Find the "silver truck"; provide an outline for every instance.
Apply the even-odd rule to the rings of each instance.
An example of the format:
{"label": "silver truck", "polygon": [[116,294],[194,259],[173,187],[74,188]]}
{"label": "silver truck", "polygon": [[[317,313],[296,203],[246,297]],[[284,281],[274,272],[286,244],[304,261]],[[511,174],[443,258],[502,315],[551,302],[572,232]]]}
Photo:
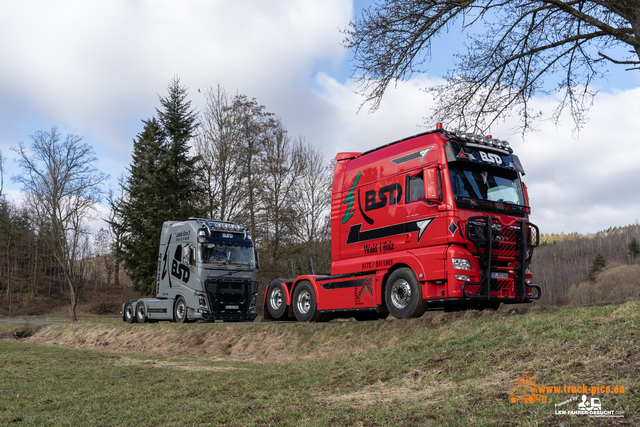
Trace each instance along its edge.
{"label": "silver truck", "polygon": [[259,268],[259,260],[251,236],[244,226],[232,222],[195,218],[185,221],[167,221],[163,225],[160,241],[155,298],[128,299],[122,306],[122,317],[127,323],[166,320],[182,323],[197,320],[253,321],[257,317],[256,308],[257,287],[256,274]]}

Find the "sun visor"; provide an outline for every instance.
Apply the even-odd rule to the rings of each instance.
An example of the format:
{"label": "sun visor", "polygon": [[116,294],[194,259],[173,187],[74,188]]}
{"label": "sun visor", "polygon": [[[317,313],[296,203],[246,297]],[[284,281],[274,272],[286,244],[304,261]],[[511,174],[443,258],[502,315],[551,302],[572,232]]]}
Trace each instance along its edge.
{"label": "sun visor", "polygon": [[445,145],[445,150],[448,162],[468,162],[485,165],[489,165],[515,171],[525,175],[525,172],[518,157],[506,150],[500,149],[495,147],[472,143],[463,143],[458,141],[450,140]]}

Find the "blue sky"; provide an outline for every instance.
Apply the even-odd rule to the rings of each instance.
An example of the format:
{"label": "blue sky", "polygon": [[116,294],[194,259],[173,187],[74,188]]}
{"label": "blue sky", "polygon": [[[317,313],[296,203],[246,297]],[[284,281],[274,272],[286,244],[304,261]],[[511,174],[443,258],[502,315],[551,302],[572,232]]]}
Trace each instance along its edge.
{"label": "blue sky", "polygon": [[[362,101],[351,79],[350,53],[339,44],[344,37],[339,31],[369,2],[341,0],[248,0],[241,2],[189,0],[179,2],[127,0],[63,1],[30,0],[5,2],[0,17],[0,58],[0,150],[5,158],[5,194],[17,201],[21,194],[9,176],[18,174],[11,149],[19,141],[28,143],[30,134],[57,126],[62,133],[82,134],[100,158],[99,167],[111,176],[110,187],[117,188],[117,179],[129,165],[133,138],[142,130],[141,120],[152,116],[172,76],[179,75],[195,107],[201,106],[205,98],[197,90],[221,84],[230,94],[241,93],[255,99],[281,118],[292,135],[300,135],[323,150],[328,159],[340,151],[363,151],[435,126],[423,122],[433,101],[420,89],[435,84],[451,64],[451,54],[461,49],[465,37],[455,28],[434,45],[434,60],[426,66],[429,71],[389,89],[378,112],[357,111]],[[523,163],[533,209],[532,219],[543,232],[590,232],[630,224],[640,218],[640,170],[634,160],[640,157],[636,120],[640,113],[640,73],[616,71],[602,84],[586,126],[576,140],[569,117],[563,117],[558,128],[546,120],[524,142],[513,130],[517,123],[507,120],[490,131],[496,137],[509,140]],[[553,96],[533,100],[541,110],[550,112],[555,101]]]}

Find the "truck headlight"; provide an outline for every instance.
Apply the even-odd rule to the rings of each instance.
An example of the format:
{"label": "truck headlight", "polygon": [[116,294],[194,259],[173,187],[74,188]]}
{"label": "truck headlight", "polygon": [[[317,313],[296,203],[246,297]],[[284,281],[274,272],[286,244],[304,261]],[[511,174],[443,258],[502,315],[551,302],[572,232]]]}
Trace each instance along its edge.
{"label": "truck headlight", "polygon": [[455,275],[456,279],[462,281],[470,281],[470,277],[467,275]]}
{"label": "truck headlight", "polygon": [[472,270],[471,264],[469,260],[465,259],[453,258],[452,260],[454,269],[468,270]]}
{"label": "truck headlight", "polygon": [[204,295],[196,295],[198,296],[199,304],[200,307],[207,307],[206,298],[205,299]]}

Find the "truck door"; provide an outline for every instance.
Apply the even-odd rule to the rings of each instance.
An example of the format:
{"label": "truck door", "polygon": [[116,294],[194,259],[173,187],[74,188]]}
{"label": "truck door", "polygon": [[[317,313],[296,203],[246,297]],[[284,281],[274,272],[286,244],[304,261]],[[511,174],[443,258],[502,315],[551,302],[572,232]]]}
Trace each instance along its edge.
{"label": "truck door", "polygon": [[404,219],[405,215],[404,204],[404,191],[400,176],[396,176],[364,186],[357,193],[357,200],[361,222],[349,227],[347,235],[347,247],[357,248],[357,256],[363,256],[376,258],[397,251],[404,249],[405,241]]}
{"label": "truck door", "polygon": [[441,201],[442,194],[441,175],[437,166],[432,166],[414,172],[410,174],[406,175],[406,186],[407,190],[405,198],[405,206],[407,238],[407,249],[422,246],[428,246],[425,239],[432,234],[431,232],[433,223],[441,214],[438,210],[438,202],[428,200],[433,200],[434,196]]}

